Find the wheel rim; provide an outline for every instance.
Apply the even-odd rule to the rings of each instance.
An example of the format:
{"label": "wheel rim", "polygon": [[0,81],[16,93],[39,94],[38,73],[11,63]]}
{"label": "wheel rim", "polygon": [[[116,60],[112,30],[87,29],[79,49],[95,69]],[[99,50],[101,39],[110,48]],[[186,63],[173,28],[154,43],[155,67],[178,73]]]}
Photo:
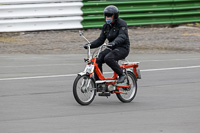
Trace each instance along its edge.
{"label": "wheel rim", "polygon": [[88,83],[89,79],[88,77],[81,77],[78,82],[77,85],[76,89],[77,93],[78,96],[81,101],[85,103],[89,102],[93,99],[94,95],[94,89],[91,88],[94,88],[94,83],[91,81],[88,88],[86,87]]}
{"label": "wheel rim", "polygon": [[[123,99],[128,101],[129,100],[133,98],[136,92],[136,84],[134,79],[129,75],[128,74],[129,83],[131,86],[131,88],[127,90],[126,90],[122,88],[119,90],[121,92],[126,93],[128,94],[120,94]],[[127,82],[127,78],[125,82],[126,84]]]}

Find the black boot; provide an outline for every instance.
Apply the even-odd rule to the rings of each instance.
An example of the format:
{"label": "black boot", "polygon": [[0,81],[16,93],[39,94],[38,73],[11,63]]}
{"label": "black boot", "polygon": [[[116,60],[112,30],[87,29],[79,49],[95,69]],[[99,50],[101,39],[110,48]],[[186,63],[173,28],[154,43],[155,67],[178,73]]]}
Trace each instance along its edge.
{"label": "black boot", "polygon": [[123,83],[126,77],[127,76],[123,73],[122,75],[119,75],[119,80],[118,78],[117,84],[122,83]]}

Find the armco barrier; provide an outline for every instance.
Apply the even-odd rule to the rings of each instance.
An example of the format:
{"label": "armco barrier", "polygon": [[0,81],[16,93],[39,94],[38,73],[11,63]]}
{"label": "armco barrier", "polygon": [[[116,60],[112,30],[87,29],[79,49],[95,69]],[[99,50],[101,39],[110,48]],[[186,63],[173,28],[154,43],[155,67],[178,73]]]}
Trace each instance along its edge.
{"label": "armco barrier", "polygon": [[34,3],[32,4],[37,3],[49,3],[64,2],[78,2],[79,1],[79,2],[83,0],[1,0],[0,0],[0,4],[5,4],[9,5],[10,4],[21,4]]}
{"label": "armco barrier", "polygon": [[6,20],[0,21],[0,32],[11,32],[28,31],[47,30],[67,29],[72,29],[83,28],[80,22],[84,19],[81,18],[83,17],[77,16],[73,17],[64,17],[46,18],[36,18],[24,19],[20,19]]}
{"label": "armco barrier", "polygon": [[127,25],[137,25],[160,24],[168,24],[181,23],[196,22],[200,22],[200,0],[106,0],[84,0],[82,3],[81,0],[0,0],[0,32],[9,32],[26,31],[45,30],[68,29],[86,28],[101,27],[105,22],[104,18],[103,13],[104,8],[109,5],[116,5],[119,9],[120,13],[120,17],[127,21]]}
{"label": "armco barrier", "polygon": [[84,28],[96,27],[100,27],[104,24],[103,9],[108,5],[116,5],[119,9],[120,13],[120,17],[126,20],[127,24],[130,25],[137,25],[158,24],[172,24],[176,23],[195,22],[200,22],[200,0],[132,0],[130,1],[111,1],[107,2],[103,1],[95,2],[97,1],[91,1],[85,2],[83,7],[82,8],[83,12],[84,12],[82,24]]}
{"label": "armco barrier", "polygon": [[[46,30],[66,29],[70,29],[83,28],[81,22],[83,19],[81,15],[83,14],[81,8],[84,4],[78,0],[57,0],[56,3],[51,3],[56,1],[55,0],[10,0],[9,2],[5,1],[0,1],[0,4],[4,2],[4,5],[0,5],[0,32],[12,32],[25,31]],[[13,1],[14,4],[11,4],[12,2]]]}
{"label": "armco barrier", "polygon": [[33,4],[15,5],[8,5],[0,6],[1,16],[0,14],[0,19],[2,18],[6,19],[19,18],[23,18],[46,17],[66,16],[78,16],[82,15],[82,12],[80,8],[84,5],[80,2],[72,2],[70,3],[47,3],[41,4],[43,3],[37,4]]}

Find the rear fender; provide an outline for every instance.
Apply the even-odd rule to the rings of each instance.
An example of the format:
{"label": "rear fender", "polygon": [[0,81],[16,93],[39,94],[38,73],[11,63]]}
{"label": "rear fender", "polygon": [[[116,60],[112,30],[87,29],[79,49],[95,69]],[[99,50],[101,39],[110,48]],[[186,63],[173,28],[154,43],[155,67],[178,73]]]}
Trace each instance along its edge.
{"label": "rear fender", "polygon": [[125,71],[130,72],[137,78],[135,79],[140,79],[142,78],[138,75],[137,77],[134,71],[132,70],[134,69],[128,69]]}

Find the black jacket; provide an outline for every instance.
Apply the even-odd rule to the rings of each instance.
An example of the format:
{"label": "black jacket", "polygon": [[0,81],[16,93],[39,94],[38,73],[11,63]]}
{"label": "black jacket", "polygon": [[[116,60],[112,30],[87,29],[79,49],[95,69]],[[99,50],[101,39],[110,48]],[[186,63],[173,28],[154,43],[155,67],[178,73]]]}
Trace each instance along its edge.
{"label": "black jacket", "polygon": [[104,43],[107,38],[109,42],[114,42],[115,44],[115,48],[120,47],[122,47],[128,50],[129,52],[130,43],[128,33],[127,25],[125,21],[119,18],[114,22],[114,23],[110,25],[106,24],[105,23],[102,29],[102,31],[98,39],[92,42],[91,44],[91,48],[96,48],[100,46]]}

